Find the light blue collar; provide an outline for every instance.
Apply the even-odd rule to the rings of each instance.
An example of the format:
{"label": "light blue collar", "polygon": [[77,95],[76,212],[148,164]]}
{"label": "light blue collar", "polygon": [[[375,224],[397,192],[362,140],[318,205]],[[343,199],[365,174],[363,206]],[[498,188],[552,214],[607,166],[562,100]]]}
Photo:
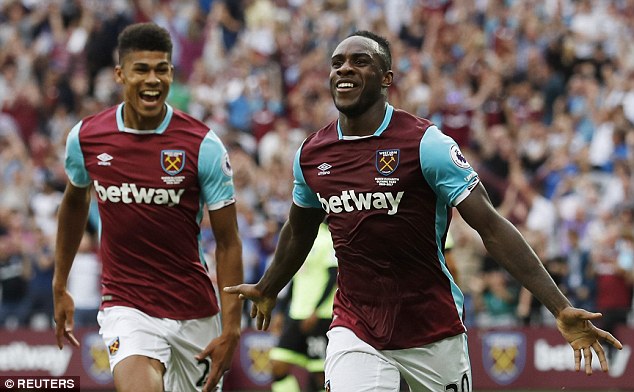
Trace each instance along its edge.
{"label": "light blue collar", "polygon": [[173,113],[173,108],[169,104],[165,103],[166,109],[166,114],[162,122],[156,129],[152,130],[137,130],[130,128],[125,127],[123,117],[123,108],[126,102],[122,102],[118,107],[116,113],[117,126],[119,131],[124,132],[140,134],[144,134],[153,133],[160,134],[164,133],[171,120]]}
{"label": "light blue collar", "polygon": [[[393,106],[388,103],[386,112],[383,120],[380,125],[372,135],[365,136],[365,137],[376,136],[380,136],[385,130],[390,123],[393,112]],[[356,139],[361,137],[352,137],[344,136],[340,127],[339,119],[337,123],[338,140],[347,139]]]}

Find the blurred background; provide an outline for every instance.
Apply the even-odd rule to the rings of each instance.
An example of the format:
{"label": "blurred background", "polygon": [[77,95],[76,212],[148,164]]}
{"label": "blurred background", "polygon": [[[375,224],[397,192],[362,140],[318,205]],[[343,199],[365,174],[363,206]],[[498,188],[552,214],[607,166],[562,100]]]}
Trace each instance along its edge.
{"label": "blurred background", "polygon": [[[210,125],[228,147],[234,169],[246,282],[257,282],[267,264],[291,201],[293,155],[305,136],[338,117],[328,90],[329,57],[338,42],[357,29],[371,30],[389,38],[392,45],[394,81],[389,98],[390,104],[431,120],[456,140],[482,179],[497,209],[521,230],[574,305],[605,314],[598,324],[626,343],[633,331],[632,288],[634,275],[634,0],[20,0],[0,0],[0,374],[53,374],[51,370],[14,363],[37,348],[53,346],[51,284],[57,209],[66,181],[63,165],[65,136],[81,118],[120,102],[120,91],[112,78],[117,34],[130,23],[152,20],[170,30],[175,44],[173,58],[177,74],[168,102]],[[476,234],[456,215],[450,228],[452,269],[466,297],[466,322],[475,343],[474,373],[482,365],[483,388],[513,389],[518,381],[525,387],[547,387],[531,372],[552,372],[561,384],[561,366],[552,363],[540,366],[539,349],[549,358],[561,348],[553,318],[488,256]],[[86,330],[84,349],[69,360],[89,369],[92,386],[110,383],[94,334],[99,300],[98,215],[94,209],[69,282],[78,309],[76,325]],[[253,352],[265,353],[276,337],[253,334],[252,346],[242,348],[235,366],[242,366],[251,387],[267,388],[267,360],[260,360],[255,371]],[[592,378],[598,385],[632,391],[634,362],[624,351],[609,356],[613,362],[623,361],[622,373]],[[213,266],[214,239],[206,222],[203,227],[204,252]],[[508,354],[490,356],[499,347]],[[245,312],[245,332],[252,327]]]}

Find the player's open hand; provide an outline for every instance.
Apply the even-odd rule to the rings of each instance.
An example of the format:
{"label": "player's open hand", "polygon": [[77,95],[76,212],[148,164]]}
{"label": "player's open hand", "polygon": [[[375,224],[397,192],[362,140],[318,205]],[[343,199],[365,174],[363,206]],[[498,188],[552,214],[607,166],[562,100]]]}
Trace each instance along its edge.
{"label": "player's open hand", "polygon": [[224,291],[231,294],[238,294],[240,299],[245,300],[247,299],[252,301],[252,305],[250,314],[251,318],[256,319],[256,326],[258,330],[267,330],[271,320],[271,314],[275,306],[277,298],[264,295],[254,284],[239,284],[241,285],[225,287]]}
{"label": "player's open hand", "polygon": [[585,372],[588,376],[592,374],[592,349],[596,353],[599,359],[602,371],[608,371],[608,364],[604,350],[599,341],[604,340],[618,349],[622,349],[622,344],[610,333],[594,326],[590,320],[594,320],[602,317],[602,313],[595,313],[572,307],[568,307],[561,311],[557,318],[557,328],[573,349],[575,362],[575,370],[580,372],[581,366],[581,358],[584,357]]}

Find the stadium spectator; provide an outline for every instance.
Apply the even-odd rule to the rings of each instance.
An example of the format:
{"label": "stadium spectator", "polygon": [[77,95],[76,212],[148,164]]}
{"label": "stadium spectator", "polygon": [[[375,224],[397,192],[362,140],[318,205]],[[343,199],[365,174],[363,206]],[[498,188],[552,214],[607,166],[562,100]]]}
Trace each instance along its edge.
{"label": "stadium spectator", "polygon": [[96,233],[93,231],[86,230],[79,245],[68,279],[68,290],[73,297],[75,302],[74,325],[76,328],[80,328],[92,326],[97,326],[97,317],[101,301],[101,287],[100,282],[102,269],[98,254],[98,241],[96,241]]}
{"label": "stadium spectator", "polygon": [[[596,244],[592,251],[593,268],[596,272],[596,309],[604,315],[600,323],[601,327],[615,334],[620,326],[626,325],[628,314],[632,309],[632,295],[633,297],[631,250],[632,239],[631,234],[631,225],[624,233],[618,224],[614,224],[607,228],[600,243]],[[613,350],[608,348],[610,358],[613,354]]]}
{"label": "stadium spectator", "polygon": [[11,329],[27,326],[29,318],[28,307],[25,299],[28,294],[28,278],[30,271],[30,262],[25,255],[19,249],[14,238],[8,234],[0,235],[0,316],[0,327]]}
{"label": "stadium spectator", "polygon": [[244,0],[217,0],[219,1],[214,1],[212,10],[222,29],[222,42],[226,51],[231,51],[237,44],[240,36],[244,29]]}
{"label": "stadium spectator", "polygon": [[298,148],[307,135],[307,132],[299,128],[293,127],[285,117],[281,117],[274,120],[273,128],[262,137],[258,144],[258,164],[265,168],[272,166],[274,160],[279,160],[282,164],[292,162],[293,157]]}
{"label": "stadium spectator", "polygon": [[583,249],[580,240],[580,233],[572,228],[567,231],[568,239],[568,245],[564,254],[565,272],[563,280],[563,289],[572,302],[574,306],[592,309],[596,308],[594,301],[596,287],[594,265],[591,259],[591,252],[587,249]]}
{"label": "stadium spectator", "polygon": [[33,229],[33,237],[24,245],[25,249],[25,253],[30,263],[29,272],[29,286],[24,301],[29,324],[33,329],[44,330],[53,327],[53,305],[51,299],[52,283],[54,270],[53,243],[52,238],[38,229]]}
{"label": "stadium spectator", "polygon": [[517,287],[515,280],[502,269],[491,258],[487,257],[484,261],[484,266],[480,274],[480,278],[476,280],[477,284],[475,288],[475,303],[476,325],[482,328],[503,327],[510,327],[519,325],[519,320],[516,313],[520,296],[520,287]]}
{"label": "stadium spectator", "polygon": [[31,198],[29,206],[33,214],[34,222],[37,226],[38,230],[41,230],[42,234],[53,240],[57,229],[57,211],[61,202],[62,196],[62,192],[57,189],[58,185],[54,178],[45,179],[40,190],[36,190]]}

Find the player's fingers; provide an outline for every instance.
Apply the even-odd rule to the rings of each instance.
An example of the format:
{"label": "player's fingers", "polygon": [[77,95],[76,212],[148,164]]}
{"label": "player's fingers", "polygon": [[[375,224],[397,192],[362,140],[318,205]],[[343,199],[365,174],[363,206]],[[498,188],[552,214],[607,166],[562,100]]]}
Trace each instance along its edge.
{"label": "player's fingers", "polygon": [[195,359],[200,363],[204,363],[210,355],[212,350],[212,346],[210,345],[209,345],[206,347],[196,355],[195,354]]}
{"label": "player's fingers", "polygon": [[243,300],[248,299],[248,297],[246,294],[246,288],[242,286],[245,286],[243,285],[238,285],[236,286],[227,286],[223,288],[223,291],[230,294],[237,294],[240,299]]}
{"label": "player's fingers", "polygon": [[[203,391],[206,392],[212,392],[217,390],[217,386],[220,380],[224,373],[224,371],[218,366],[212,365],[210,371],[209,375],[205,384]],[[213,360],[212,363],[213,365]]]}
{"label": "player's fingers", "polygon": [[581,367],[581,356],[582,358],[581,350],[573,349],[574,355],[575,367],[575,371],[579,372]]}
{"label": "player's fingers", "polygon": [[609,368],[608,362],[603,348],[599,342],[597,340],[592,346],[592,347],[597,355],[598,358],[601,366],[602,371],[606,372],[610,369]]}
{"label": "player's fingers", "polygon": [[64,335],[65,337],[73,346],[78,347],[81,345],[74,335],[73,330],[69,328],[68,328],[64,330]]}
{"label": "player's fingers", "polygon": [[263,329],[264,319],[264,314],[261,312],[257,312],[257,318],[256,323],[258,331]]}
{"label": "player's fingers", "polygon": [[223,291],[232,294],[237,294],[240,292],[239,289],[239,285],[237,286],[227,286],[223,288]]}
{"label": "player's fingers", "polygon": [[258,311],[258,309],[255,303],[253,303],[251,307],[250,316],[252,319],[256,318]]}
{"label": "player's fingers", "polygon": [[263,325],[263,330],[267,330],[269,328],[270,322],[270,317],[266,317],[265,315]]}
{"label": "player's fingers", "polygon": [[228,286],[223,288],[223,291],[230,294],[237,294],[240,300],[254,300],[258,299],[257,293],[254,292],[252,288],[248,285],[241,284],[236,286]]}
{"label": "player's fingers", "polygon": [[596,312],[592,312],[582,309],[578,309],[578,311],[580,318],[587,320],[594,320],[602,317],[602,313]]}
{"label": "player's fingers", "polygon": [[622,343],[617,339],[610,333],[609,332],[604,330],[598,329],[597,333],[600,338],[603,339],[616,348],[620,350],[623,348]]}
{"label": "player's fingers", "polygon": [[58,322],[60,323],[56,323],[56,337],[57,345],[59,349],[62,349],[64,344],[64,337],[65,333],[64,326],[64,322]]}
{"label": "player's fingers", "polygon": [[584,350],[583,351],[585,368],[585,372],[588,376],[592,374],[592,352],[589,346],[582,349]]}

